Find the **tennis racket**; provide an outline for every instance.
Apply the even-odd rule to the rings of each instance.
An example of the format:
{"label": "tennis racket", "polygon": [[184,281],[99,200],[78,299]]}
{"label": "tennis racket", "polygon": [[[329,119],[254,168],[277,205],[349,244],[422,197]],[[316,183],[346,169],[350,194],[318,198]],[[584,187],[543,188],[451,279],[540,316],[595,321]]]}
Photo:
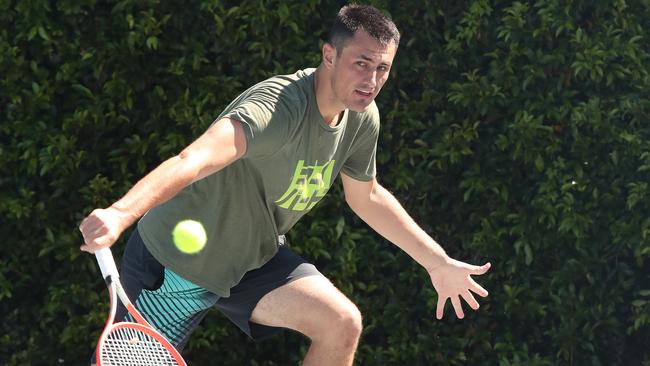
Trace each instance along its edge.
{"label": "tennis racket", "polygon": [[[119,275],[110,248],[104,248],[94,252],[103,277],[109,290],[110,298],[110,313],[104,329],[101,335],[96,348],[96,361],[98,366],[179,366],[186,366],[185,362],[174,346],[152,327],[137,310],[127,296],[119,280]],[[114,323],[118,298],[137,322],[122,322]]]}

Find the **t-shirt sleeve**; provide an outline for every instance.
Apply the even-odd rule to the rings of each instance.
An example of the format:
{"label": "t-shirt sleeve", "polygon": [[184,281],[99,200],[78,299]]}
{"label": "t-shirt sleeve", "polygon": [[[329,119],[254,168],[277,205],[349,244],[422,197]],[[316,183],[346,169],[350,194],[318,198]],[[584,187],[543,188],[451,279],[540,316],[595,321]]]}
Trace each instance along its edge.
{"label": "t-shirt sleeve", "polygon": [[357,180],[364,181],[371,181],[376,175],[376,154],[379,131],[379,114],[376,106],[370,110],[367,117],[362,123],[359,133],[355,139],[349,154],[342,168],[342,172],[346,175]]}
{"label": "t-shirt sleeve", "polygon": [[271,156],[285,144],[296,116],[295,107],[296,103],[291,103],[286,95],[271,88],[266,90],[258,88],[237,99],[220,118],[230,118],[242,122],[247,141],[247,148],[244,158]]}

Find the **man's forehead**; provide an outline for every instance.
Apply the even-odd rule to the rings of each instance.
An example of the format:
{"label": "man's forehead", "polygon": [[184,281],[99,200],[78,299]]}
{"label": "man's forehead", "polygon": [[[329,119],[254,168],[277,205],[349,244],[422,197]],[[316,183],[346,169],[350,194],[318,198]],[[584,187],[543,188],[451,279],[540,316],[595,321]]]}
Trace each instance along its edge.
{"label": "man's forehead", "polygon": [[363,30],[359,30],[355,34],[353,38],[351,38],[343,48],[342,53],[352,57],[357,57],[366,59],[369,61],[392,61],[396,52],[396,46],[394,41],[383,43],[373,38]]}

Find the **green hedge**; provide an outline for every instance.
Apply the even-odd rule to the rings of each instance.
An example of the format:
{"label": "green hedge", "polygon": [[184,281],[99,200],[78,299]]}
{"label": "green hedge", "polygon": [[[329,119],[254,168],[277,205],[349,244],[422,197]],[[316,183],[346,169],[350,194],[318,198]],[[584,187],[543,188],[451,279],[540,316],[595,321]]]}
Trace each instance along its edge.
{"label": "green hedge", "polygon": [[[392,190],[410,212],[456,258],[474,263],[493,262],[493,270],[479,280],[492,294],[463,321],[453,319],[449,307],[444,321],[434,320],[436,295],[424,270],[365,226],[346,209],[339,186],[291,232],[294,249],[313,261],[364,311],[365,330],[357,358],[359,365],[650,365],[650,187],[650,75],[650,4],[647,0],[621,1],[376,1],[369,2],[390,12],[404,34],[391,78],[378,100],[383,119],[379,158],[380,181]],[[107,294],[92,257],[79,252],[78,222],[92,209],[110,204],[150,169],[198,136],[233,97],[252,83],[269,76],[319,64],[319,47],[341,2],[312,0],[174,1],[0,0],[0,235],[0,365],[84,365],[104,324]],[[297,365],[309,342],[292,332],[255,345],[214,311],[191,339],[186,355],[192,365]]]}

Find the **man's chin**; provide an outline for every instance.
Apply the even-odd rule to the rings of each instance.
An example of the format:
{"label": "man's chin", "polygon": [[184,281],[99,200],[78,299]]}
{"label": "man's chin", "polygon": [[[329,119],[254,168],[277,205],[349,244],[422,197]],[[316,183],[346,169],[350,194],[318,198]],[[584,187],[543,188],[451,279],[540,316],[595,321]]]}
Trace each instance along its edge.
{"label": "man's chin", "polygon": [[353,105],[351,105],[347,106],[348,109],[353,111],[356,112],[361,113],[367,111],[372,103],[372,101],[369,103],[356,103]]}

